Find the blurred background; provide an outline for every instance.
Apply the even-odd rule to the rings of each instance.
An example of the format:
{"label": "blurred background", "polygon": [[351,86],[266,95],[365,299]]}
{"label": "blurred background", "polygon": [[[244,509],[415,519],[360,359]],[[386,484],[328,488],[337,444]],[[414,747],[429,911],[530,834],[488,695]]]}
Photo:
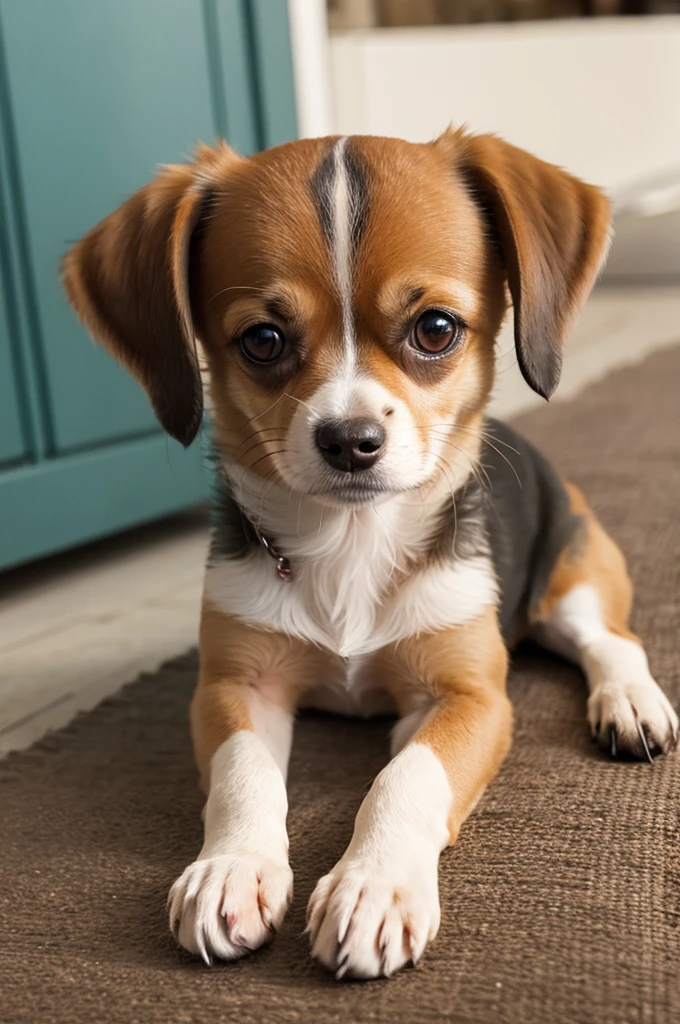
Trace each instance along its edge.
{"label": "blurred background", "polygon": [[[244,155],[301,136],[356,133],[397,135],[415,141],[432,139],[451,122],[493,132],[604,187],[615,200],[616,236],[608,268],[573,334],[558,401],[621,364],[678,340],[680,317],[680,2],[674,0],[296,0],[0,0],[0,752],[25,745],[130,679],[195,643],[206,539],[208,482],[199,443],[186,453],[162,434],[139,387],[79,328],[61,292],[57,264],[66,247],[151,177],[159,163],[183,161],[200,141],[223,136]],[[494,411],[507,417],[539,401],[520,380],[507,329],[500,338]]]}

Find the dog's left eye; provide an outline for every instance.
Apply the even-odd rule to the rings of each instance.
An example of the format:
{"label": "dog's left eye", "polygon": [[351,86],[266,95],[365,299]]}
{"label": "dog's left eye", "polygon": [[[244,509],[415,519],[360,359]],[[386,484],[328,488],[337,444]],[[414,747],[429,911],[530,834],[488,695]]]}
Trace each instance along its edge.
{"label": "dog's left eye", "polygon": [[238,340],[243,353],[250,361],[261,364],[267,364],[272,363],[279,359],[286,347],[285,337],[279,328],[271,324],[257,324],[248,328]]}
{"label": "dog's left eye", "polygon": [[462,337],[463,325],[461,321],[453,315],[442,310],[430,309],[421,314],[414,327],[411,344],[416,349],[423,354],[431,356],[438,356],[443,355],[452,349]]}

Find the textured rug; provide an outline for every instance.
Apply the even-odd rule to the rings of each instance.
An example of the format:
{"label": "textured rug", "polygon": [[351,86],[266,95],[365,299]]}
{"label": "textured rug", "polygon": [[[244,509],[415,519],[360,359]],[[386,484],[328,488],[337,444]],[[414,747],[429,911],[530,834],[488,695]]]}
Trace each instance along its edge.
{"label": "textured rug", "polygon": [[[526,651],[516,657],[509,685],[516,709],[515,742],[503,771],[463,830],[457,846],[443,855],[441,872],[442,928],[420,965],[385,982],[337,983],[310,961],[303,931],[305,905],[314,883],[343,852],[361,796],[387,757],[387,721],[348,722],[310,713],[298,723],[290,779],[291,857],[297,883],[294,902],[282,932],[271,947],[237,964],[207,968],[176,949],[168,933],[164,906],[168,886],[201,847],[200,800],[189,744],[186,711],[197,669],[193,653],[141,679],[58,734],[0,763],[0,1022],[37,1024],[95,1022],[275,1024],[279,1022],[455,1022],[459,1024],[671,1024],[680,1020],[680,753],[654,764],[609,763],[590,742],[585,722],[585,688],[578,671],[547,655]],[[606,526],[625,550],[637,588],[634,627],[645,639],[654,673],[677,705],[680,698],[679,608],[680,486],[680,348],[660,353],[593,386],[576,399],[521,418],[517,425],[584,489]]]}

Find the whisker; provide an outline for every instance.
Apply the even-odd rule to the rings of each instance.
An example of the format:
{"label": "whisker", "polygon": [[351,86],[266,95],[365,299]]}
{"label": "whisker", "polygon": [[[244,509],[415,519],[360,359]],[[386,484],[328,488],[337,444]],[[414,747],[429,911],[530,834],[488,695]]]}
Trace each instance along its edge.
{"label": "whisker", "polygon": [[[468,433],[475,437],[479,437],[482,443],[493,449],[508,465],[511,469],[521,490],[523,485],[515,467],[502,451],[497,448],[493,442],[500,444],[511,450],[521,456],[521,454],[517,449],[486,431],[480,430],[474,430],[463,426],[459,426],[455,429]],[[439,437],[440,441],[450,444],[462,454],[466,455],[473,466],[473,461],[469,455],[459,448],[452,441]],[[493,489],[487,471],[480,462],[478,466],[484,472],[490,491]]]}
{"label": "whisker", "polygon": [[296,526],[298,539],[300,536],[300,524],[301,516],[302,504],[304,497],[304,493],[301,493],[299,503],[298,502],[297,521]]}
{"label": "whisker", "polygon": [[266,443],[281,443],[287,440],[283,437],[279,437],[277,438],[265,438],[257,442],[249,447],[245,452],[241,453],[241,458],[245,458],[248,453],[254,450],[258,447]]}
{"label": "whisker", "polygon": [[220,440],[218,445],[223,448],[226,448],[237,451],[241,450],[251,439],[267,431],[282,429],[279,427],[270,427],[254,431],[244,440],[239,444],[231,443]]}
{"label": "whisker", "polygon": [[273,468],[264,480],[264,486],[261,497],[259,514],[258,519],[258,529],[262,529],[264,513],[264,502],[267,492],[267,485],[271,479],[272,480],[272,484],[269,485],[269,490],[275,481],[271,478],[275,478],[277,470],[275,465]]}
{"label": "whisker", "polygon": [[[452,545],[452,549],[455,558],[455,549],[458,527],[457,509],[454,489],[451,484],[448,474],[444,473],[446,479],[451,491],[451,496],[454,515],[454,535]],[[449,468],[454,476],[454,484],[455,482],[455,474],[449,463],[441,456],[435,453],[435,458]]]}
{"label": "whisker", "polygon": [[266,431],[277,430],[281,428],[278,426],[272,426],[268,427],[263,427],[259,429],[252,432],[248,437],[244,439],[241,446],[245,445],[249,440],[257,435]]}
{"label": "whisker", "polygon": [[515,468],[508,458],[497,447],[489,441],[483,438],[483,442],[495,451],[508,465],[511,468],[521,490],[523,487],[522,482]]}
{"label": "whisker", "polygon": [[415,424],[416,429],[429,429],[442,427],[467,433],[477,438],[477,436],[489,439],[511,450],[520,456],[521,454],[518,450],[508,443],[503,441],[488,431],[481,429],[474,429],[458,424],[454,421],[450,422],[425,424]]}
{"label": "whisker", "polygon": [[288,393],[284,392],[283,396],[291,400],[295,401],[309,409],[315,416],[318,412],[318,410],[313,408],[310,404],[299,398]]}
{"label": "whisker", "polygon": [[[304,405],[316,414],[317,410],[301,399],[284,392],[262,413],[257,413],[250,417],[238,431],[228,431],[234,433],[238,436],[256,419],[266,417],[284,397]],[[262,427],[252,433],[250,437],[254,436],[259,432],[266,430],[281,429],[273,425],[269,427]],[[246,438],[244,444],[250,439]]]}
{"label": "whisker", "polygon": [[266,294],[270,292],[270,289],[263,286],[247,285],[243,285],[239,286],[229,286],[217,292],[209,301],[211,303],[220,296],[232,290],[246,290],[262,294]]}
{"label": "whisker", "polygon": [[[489,493],[493,492],[491,481],[485,468],[481,463],[475,461],[469,453],[455,444],[454,442],[447,438],[438,437],[439,441],[452,447],[462,455],[466,457],[469,461],[472,474],[478,481],[482,487],[486,487]],[[484,475],[484,481],[481,476],[482,472]]]}
{"label": "whisker", "polygon": [[435,423],[413,424],[418,429],[427,429],[439,427],[453,429],[456,425],[454,421],[450,422]]}
{"label": "whisker", "polygon": [[418,493],[420,498],[421,504],[421,514],[418,526],[422,525],[425,517],[426,507],[424,496],[422,491],[422,487],[418,487]]}
{"label": "whisker", "polygon": [[455,493],[457,489],[457,483],[454,469],[445,458],[437,453],[433,453],[435,458],[445,466],[452,474],[455,482],[452,484],[448,473],[443,473],[451,490],[451,497],[455,500]]}
{"label": "whisker", "polygon": [[280,454],[284,454],[289,450],[284,448],[276,451],[267,453],[258,459],[247,468],[251,471],[257,465],[265,459]]}
{"label": "whisker", "polygon": [[490,444],[492,442],[499,444],[512,451],[516,454],[521,457],[521,453],[515,448],[511,445],[506,442],[504,442],[493,435],[487,434],[483,434],[479,436],[481,436],[484,443]]}
{"label": "whisker", "polygon": [[[379,514],[375,505],[371,505],[372,510],[376,516],[389,532],[393,534],[398,540],[408,540],[410,539],[408,535],[400,534],[395,530],[393,526],[386,522],[386,520]],[[395,567],[394,564],[388,578],[388,583],[391,577]]]}
{"label": "whisker", "polygon": [[257,413],[249,419],[246,422],[242,430],[246,429],[246,427],[256,419],[260,417],[264,418],[282,399],[285,396],[282,394],[273,402],[271,406],[266,409],[263,413]]}
{"label": "whisker", "polygon": [[520,456],[521,454],[518,450],[508,443],[503,441],[494,435],[487,431],[482,430],[480,431],[476,431],[464,426],[460,426],[456,429],[466,432],[475,436],[479,436],[485,439],[489,439],[511,450]]}

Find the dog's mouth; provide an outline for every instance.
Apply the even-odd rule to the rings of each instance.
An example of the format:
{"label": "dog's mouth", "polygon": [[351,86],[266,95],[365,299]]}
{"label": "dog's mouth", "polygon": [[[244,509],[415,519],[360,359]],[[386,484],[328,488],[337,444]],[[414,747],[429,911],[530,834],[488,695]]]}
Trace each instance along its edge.
{"label": "dog's mouth", "polygon": [[383,481],[371,475],[363,473],[349,473],[309,492],[316,498],[327,501],[332,504],[347,505],[358,507],[371,504],[392,492]]}

